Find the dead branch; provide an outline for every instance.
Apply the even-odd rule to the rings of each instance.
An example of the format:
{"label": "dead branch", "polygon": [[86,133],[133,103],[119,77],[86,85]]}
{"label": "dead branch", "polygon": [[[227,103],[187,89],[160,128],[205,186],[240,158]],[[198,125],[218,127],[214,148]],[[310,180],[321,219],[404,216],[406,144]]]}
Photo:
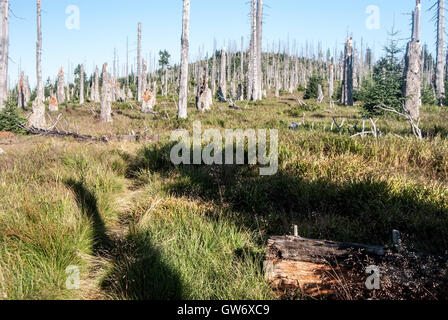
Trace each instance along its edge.
{"label": "dead branch", "polygon": [[415,121],[411,116],[408,111],[402,112],[400,112],[394,109],[383,104],[380,105],[376,106],[376,108],[378,108],[384,111],[390,112],[406,118],[410,124],[413,135],[419,139],[422,140],[423,138],[421,129],[419,128],[421,119],[419,117],[416,124]]}

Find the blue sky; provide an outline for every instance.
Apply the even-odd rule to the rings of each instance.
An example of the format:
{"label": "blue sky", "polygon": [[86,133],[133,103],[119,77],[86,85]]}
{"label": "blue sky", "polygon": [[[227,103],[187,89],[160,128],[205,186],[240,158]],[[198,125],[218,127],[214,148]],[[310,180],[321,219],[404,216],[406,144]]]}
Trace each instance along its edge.
{"label": "blue sky", "polygon": [[[115,47],[121,66],[126,62],[126,38],[129,37],[129,59],[131,64],[136,58],[136,43],[137,23],[142,21],[143,29],[142,55],[147,58],[155,56],[160,49],[167,49],[172,55],[171,63],[175,63],[179,60],[182,10],[182,0],[42,0],[43,46],[43,79],[54,78],[62,65],[66,73],[71,66],[84,62],[88,73],[92,72],[93,66],[108,62],[111,66]],[[272,48],[272,43],[281,40],[285,42],[289,39],[292,46],[294,39],[299,47],[307,41],[317,47],[317,42],[321,41],[324,47],[334,47],[337,42],[341,49],[346,35],[349,31],[359,43],[362,37],[379,55],[387,37],[387,33],[395,21],[396,29],[401,30],[400,38],[405,39],[409,37],[410,13],[415,4],[414,0],[265,0],[264,44]],[[242,35],[248,43],[250,27],[248,0],[191,0],[191,23],[190,58],[198,58],[201,47],[204,53],[212,53],[214,37],[220,47],[230,41],[239,43]],[[36,37],[35,0],[10,0],[10,6],[13,13],[10,18],[10,59],[9,71],[11,83],[16,83],[19,66],[30,78],[32,87],[35,82],[35,45]],[[433,13],[427,11],[436,0],[422,0],[423,9],[422,18],[422,39],[433,51],[435,40]],[[80,30],[69,30],[66,26],[67,17],[66,8],[71,5],[79,7],[80,19]],[[366,19],[370,16],[366,12],[366,8],[371,5],[377,6],[380,11],[379,29],[370,29],[366,27]]]}

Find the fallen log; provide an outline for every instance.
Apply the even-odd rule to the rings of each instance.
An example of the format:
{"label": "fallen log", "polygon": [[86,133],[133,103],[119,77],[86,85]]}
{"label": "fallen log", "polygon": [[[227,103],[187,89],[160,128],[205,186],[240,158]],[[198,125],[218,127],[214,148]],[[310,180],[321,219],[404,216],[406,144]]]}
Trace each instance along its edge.
{"label": "fallen log", "polygon": [[86,141],[90,141],[109,142],[108,138],[104,136],[100,137],[85,135],[73,132],[65,132],[54,130],[50,130],[32,127],[27,127],[26,130],[28,134],[39,135],[46,135],[60,137],[72,137],[81,140]]}
{"label": "fallen log", "polygon": [[109,142],[113,141],[130,142],[141,142],[158,141],[158,135],[142,134],[121,135],[105,136],[98,137],[96,136],[86,135],[73,132],[66,132],[54,130],[40,129],[34,127],[26,128],[27,133],[35,135],[45,135],[59,137],[72,137],[76,139],[84,141]]}
{"label": "fallen log", "polygon": [[447,257],[433,256],[412,251],[406,251],[399,245],[391,247],[376,246],[320,240],[307,239],[296,236],[274,236],[268,240],[266,258],[264,262],[265,278],[279,295],[291,292],[300,292],[301,295],[316,298],[332,298],[339,299],[353,296],[351,290],[358,290],[358,296],[370,291],[366,284],[372,274],[371,268],[378,270],[378,278],[381,273],[381,285],[396,289],[405,287],[415,292],[414,288],[430,292],[426,289],[448,282],[446,267]]}

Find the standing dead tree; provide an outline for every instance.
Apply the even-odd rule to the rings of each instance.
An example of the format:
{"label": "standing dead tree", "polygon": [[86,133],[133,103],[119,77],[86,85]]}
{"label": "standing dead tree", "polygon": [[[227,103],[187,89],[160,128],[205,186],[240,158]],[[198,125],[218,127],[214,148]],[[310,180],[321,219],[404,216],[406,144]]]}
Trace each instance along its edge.
{"label": "standing dead tree", "polygon": [[419,110],[421,105],[421,67],[422,61],[421,57],[422,47],[420,40],[420,30],[421,8],[421,0],[416,0],[416,6],[412,16],[412,37],[409,43],[408,42],[405,60],[404,77],[404,95],[405,99],[404,108],[405,113],[407,113],[415,120],[419,119],[420,114]]}
{"label": "standing dead tree", "polygon": [[40,129],[46,127],[45,110],[45,105],[43,102],[44,95],[43,88],[41,66],[42,42],[41,17],[41,0],[37,0],[37,31],[36,54],[36,62],[37,84],[37,95],[32,105],[32,113],[28,120],[28,127],[32,127]]}
{"label": "standing dead tree", "polygon": [[112,92],[111,94],[112,88],[111,81],[109,75],[107,71],[107,64],[106,62],[103,66],[102,76],[103,80],[102,86],[101,99],[100,118],[102,122],[112,122],[111,106],[112,104]]}
{"label": "standing dead tree", "polygon": [[334,65],[335,64],[331,63],[329,65],[329,72],[328,89],[328,95],[330,100],[332,99],[334,92]]}
{"label": "standing dead tree", "polygon": [[[64,77],[63,68],[61,67],[58,74],[57,91],[57,99],[59,104],[63,103],[65,100],[64,81]],[[54,112],[59,110],[56,108],[54,109],[50,109],[51,112]]]}
{"label": "standing dead tree", "polygon": [[212,92],[208,85],[208,61],[207,61],[205,69],[203,82],[198,91],[196,99],[196,106],[199,111],[204,112],[210,110],[213,102]]}
{"label": "standing dead tree", "polygon": [[354,68],[354,60],[353,43],[353,39],[350,37],[347,41],[345,46],[345,50],[343,70],[342,93],[341,99],[341,103],[346,106],[353,106],[354,102],[353,97],[353,90]]}
{"label": "standing dead tree", "polygon": [[226,69],[226,52],[225,48],[222,48],[221,53],[221,61],[220,76],[218,92],[219,99],[221,102],[225,102],[227,98],[227,90]]}
{"label": "standing dead tree", "polygon": [[9,50],[9,0],[0,0],[0,111],[4,106],[4,104],[7,98],[7,86]]}
{"label": "standing dead tree", "polygon": [[262,54],[262,35],[263,13],[263,0],[257,0],[256,26],[256,48],[257,52],[256,54],[257,72],[256,85],[257,89],[257,93],[256,100],[262,100],[263,96],[262,93],[263,89]]}
{"label": "standing dead tree", "polygon": [[137,49],[137,82],[138,80],[137,89],[137,100],[140,101],[142,100],[142,79],[141,52],[141,40],[142,24],[138,22],[138,30]]}
{"label": "standing dead tree", "polygon": [[96,103],[99,103],[100,101],[99,84],[99,70],[97,66],[96,68],[94,78],[94,84],[93,82],[94,87],[93,92],[94,100],[92,100]]}
{"label": "standing dead tree", "polygon": [[437,99],[440,106],[444,105],[445,93],[445,69],[446,59],[444,51],[444,31],[445,33],[444,25],[445,11],[444,0],[438,0],[437,5],[438,5],[437,12],[437,47],[436,77],[435,83]]}
{"label": "standing dead tree", "polygon": [[81,64],[80,69],[80,96],[79,100],[80,104],[84,104],[85,101],[84,96],[84,66],[85,65]]}
{"label": "standing dead tree", "polygon": [[187,119],[188,88],[188,70],[189,38],[190,14],[190,0],[183,0],[183,22],[181,44],[181,55],[180,78],[179,98],[178,115],[178,119]]}

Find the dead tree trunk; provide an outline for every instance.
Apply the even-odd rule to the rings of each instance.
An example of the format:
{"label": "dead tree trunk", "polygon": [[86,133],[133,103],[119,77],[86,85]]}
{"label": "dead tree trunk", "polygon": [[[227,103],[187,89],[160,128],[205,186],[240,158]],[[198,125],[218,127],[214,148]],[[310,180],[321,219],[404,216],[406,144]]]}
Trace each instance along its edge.
{"label": "dead tree trunk", "polygon": [[404,111],[410,115],[415,120],[420,117],[419,111],[421,104],[421,55],[422,49],[420,39],[420,28],[421,6],[420,0],[416,0],[416,7],[413,13],[413,21],[412,26],[413,28],[411,41],[408,44],[406,53],[404,75],[405,79],[404,92],[405,99],[404,107]]}
{"label": "dead tree trunk", "polygon": [[85,65],[81,64],[80,69],[80,99],[80,104],[84,104],[85,101],[84,96],[84,66]]}
{"label": "dead tree trunk", "polygon": [[94,102],[96,103],[100,103],[99,83],[99,71],[98,67],[96,67],[94,79]]}
{"label": "dead tree trunk", "polygon": [[140,102],[142,99],[142,81],[141,68],[142,70],[141,61],[141,32],[142,24],[138,22],[138,30],[137,49],[137,82],[138,80],[137,89],[137,100]]}
{"label": "dead tree trunk", "polygon": [[333,96],[334,92],[334,67],[333,63],[330,63],[329,67],[329,71],[328,92],[329,99],[331,100]]}
{"label": "dead tree trunk", "polygon": [[444,0],[438,0],[437,30],[437,56],[436,75],[436,79],[435,83],[436,91],[438,102],[440,106],[444,105],[445,95],[445,71],[445,67],[446,59],[444,51],[444,23],[445,13]]}
{"label": "dead tree trunk", "polygon": [[342,92],[341,103],[346,106],[353,106],[354,102],[353,97],[353,85],[354,69],[353,62],[354,64],[353,46],[353,42],[352,38],[349,38],[346,43],[345,48],[344,67],[343,71]]}
{"label": "dead tree trunk", "polygon": [[9,42],[9,0],[0,0],[0,110],[3,109],[5,102],[7,98],[7,80],[8,76]]}
{"label": "dead tree trunk", "polygon": [[257,0],[257,7],[256,30],[256,40],[257,44],[256,48],[257,52],[256,56],[257,64],[257,80],[256,78],[257,86],[257,93],[256,100],[262,100],[263,96],[262,97],[263,84],[262,61],[262,35],[263,13],[263,0]]}
{"label": "dead tree trunk", "polygon": [[[58,74],[57,91],[57,99],[59,104],[63,103],[65,100],[64,81],[64,77],[63,68],[61,67]],[[53,108],[49,110],[52,112],[58,111],[58,109],[57,108],[53,109]]]}
{"label": "dead tree trunk", "polygon": [[180,82],[179,94],[178,119],[187,119],[188,89],[188,74],[189,68],[188,64],[189,44],[189,37],[190,15],[190,0],[183,0],[183,25],[182,29],[181,50]]}
{"label": "dead tree trunk", "polygon": [[41,64],[42,42],[41,19],[41,0],[37,0],[37,32],[36,55],[36,62],[37,84],[37,94],[36,98],[33,103],[32,108],[33,111],[28,121],[28,127],[34,127],[40,129],[44,128],[46,126],[45,113],[45,105],[43,102],[44,95],[43,88],[42,79]]}
{"label": "dead tree trunk", "polygon": [[258,83],[257,85],[258,77],[258,61],[257,57],[258,53],[257,28],[257,17],[256,0],[252,0],[251,3],[251,42],[250,67],[251,65],[250,74],[250,100],[257,100],[259,96],[258,89]]}
{"label": "dead tree trunk", "polygon": [[19,78],[19,82],[17,87],[18,107],[19,108],[25,108],[25,93],[24,84],[23,73],[22,71]]}
{"label": "dead tree trunk", "polygon": [[222,48],[221,53],[221,61],[220,76],[218,93],[219,95],[219,100],[223,102],[226,101],[227,97],[227,90],[226,69],[226,52],[225,48]]}
{"label": "dead tree trunk", "polygon": [[111,108],[112,102],[111,92],[112,88],[111,87],[111,83],[107,70],[107,64],[106,62],[103,66],[102,77],[103,79],[101,95],[101,99],[100,118],[102,122],[112,122]]}
{"label": "dead tree trunk", "polygon": [[212,63],[211,82],[212,88],[212,95],[215,95],[216,93],[216,55],[216,40],[214,40],[213,58]]}

